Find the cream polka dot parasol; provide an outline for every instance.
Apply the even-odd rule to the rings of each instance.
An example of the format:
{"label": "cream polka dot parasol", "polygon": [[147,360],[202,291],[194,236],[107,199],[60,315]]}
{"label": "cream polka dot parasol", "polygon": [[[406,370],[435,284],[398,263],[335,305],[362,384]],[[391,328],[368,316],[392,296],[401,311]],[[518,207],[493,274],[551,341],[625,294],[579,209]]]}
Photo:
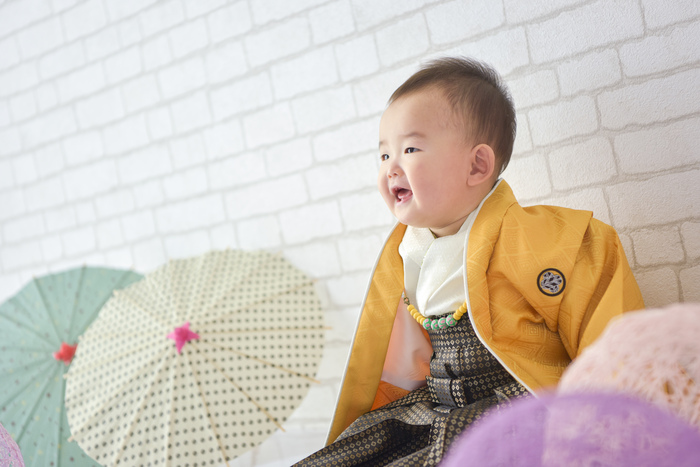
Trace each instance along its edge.
{"label": "cream polka dot parasol", "polygon": [[75,358],[67,375],[66,408],[73,437],[88,454],[103,465],[221,465],[253,448],[278,429],[306,395],[321,358],[323,335],[323,312],[310,279],[279,256],[264,252],[225,250],[185,260],[174,260],[118,293],[105,304],[98,317],[81,338]]}

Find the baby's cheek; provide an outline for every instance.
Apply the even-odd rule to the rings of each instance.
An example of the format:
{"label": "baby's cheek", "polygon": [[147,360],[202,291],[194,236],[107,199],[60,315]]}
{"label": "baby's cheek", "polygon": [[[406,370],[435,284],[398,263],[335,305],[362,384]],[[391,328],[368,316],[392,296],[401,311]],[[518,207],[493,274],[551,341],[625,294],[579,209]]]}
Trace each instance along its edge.
{"label": "baby's cheek", "polygon": [[378,173],[377,182],[377,186],[383,197],[384,195],[385,190],[386,192],[387,182],[386,175],[381,171]]}

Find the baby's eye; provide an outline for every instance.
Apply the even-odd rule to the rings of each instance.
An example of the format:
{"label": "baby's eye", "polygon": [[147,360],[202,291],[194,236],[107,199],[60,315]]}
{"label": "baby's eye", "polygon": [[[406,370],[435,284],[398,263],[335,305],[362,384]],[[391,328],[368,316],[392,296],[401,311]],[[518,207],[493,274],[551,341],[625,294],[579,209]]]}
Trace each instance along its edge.
{"label": "baby's eye", "polygon": [[413,147],[409,147],[405,149],[405,153],[409,154],[418,151],[418,149]]}
{"label": "baby's eye", "polygon": [[380,156],[380,160],[383,161],[385,161],[389,159],[389,155],[387,154],[383,154]]}

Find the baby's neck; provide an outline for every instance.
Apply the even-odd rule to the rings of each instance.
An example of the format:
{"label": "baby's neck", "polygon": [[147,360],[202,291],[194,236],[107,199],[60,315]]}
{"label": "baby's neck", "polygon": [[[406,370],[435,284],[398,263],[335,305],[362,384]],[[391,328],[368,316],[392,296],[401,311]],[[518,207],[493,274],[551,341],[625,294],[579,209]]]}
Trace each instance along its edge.
{"label": "baby's neck", "polygon": [[444,237],[451,236],[459,232],[464,225],[465,222],[469,217],[471,213],[467,215],[444,227],[438,228],[429,228],[430,231],[435,238],[439,238]]}

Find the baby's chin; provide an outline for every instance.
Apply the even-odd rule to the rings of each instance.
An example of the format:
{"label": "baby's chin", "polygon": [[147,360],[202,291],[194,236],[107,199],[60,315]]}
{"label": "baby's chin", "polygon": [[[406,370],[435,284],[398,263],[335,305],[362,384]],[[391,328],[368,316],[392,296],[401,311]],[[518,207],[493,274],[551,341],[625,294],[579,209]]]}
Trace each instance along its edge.
{"label": "baby's chin", "polygon": [[409,226],[413,228],[430,228],[430,226],[424,222],[422,222],[413,216],[407,215],[403,215],[400,213],[394,212],[394,217],[402,224]]}

